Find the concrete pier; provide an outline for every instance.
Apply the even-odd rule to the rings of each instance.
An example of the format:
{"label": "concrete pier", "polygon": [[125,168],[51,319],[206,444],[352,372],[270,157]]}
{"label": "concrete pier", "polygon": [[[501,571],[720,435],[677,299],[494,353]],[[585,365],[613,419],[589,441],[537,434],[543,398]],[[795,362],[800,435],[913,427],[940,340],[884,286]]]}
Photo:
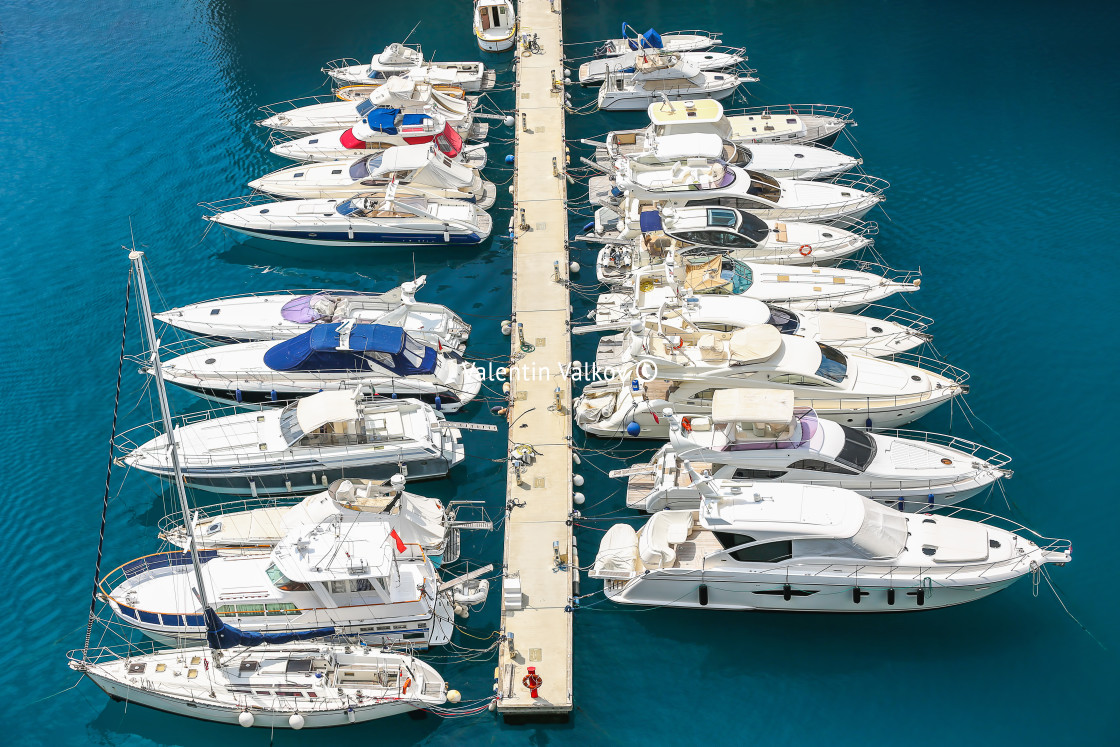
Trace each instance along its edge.
{"label": "concrete pier", "polygon": [[[501,623],[507,638],[503,643],[497,671],[498,710],[508,722],[565,720],[573,707],[572,676],[572,613],[568,611],[573,585],[572,527],[567,523],[572,506],[571,383],[560,372],[571,360],[569,291],[564,283],[568,277],[564,125],[564,93],[553,77],[563,80],[563,50],[560,0],[519,0],[520,33],[536,34],[544,54],[526,54],[517,46],[516,129],[513,233],[513,322],[511,365],[510,447],[534,452],[517,473],[511,461],[507,482],[507,516],[504,535],[505,569]],[[542,681],[535,699],[524,682],[531,666]]]}

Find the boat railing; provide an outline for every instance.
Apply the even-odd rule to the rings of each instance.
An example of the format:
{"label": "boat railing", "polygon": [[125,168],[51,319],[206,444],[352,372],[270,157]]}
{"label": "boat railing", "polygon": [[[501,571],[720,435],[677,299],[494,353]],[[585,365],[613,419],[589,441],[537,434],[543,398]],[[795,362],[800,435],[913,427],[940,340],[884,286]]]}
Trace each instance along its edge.
{"label": "boat railing", "polygon": [[[847,395],[838,392],[835,396],[822,395],[818,397],[808,396],[801,391],[795,393],[795,405],[799,407],[810,407],[819,413],[826,412],[852,416],[849,424],[855,427],[862,427],[866,424],[860,421],[861,416],[870,419],[881,409],[921,405],[934,399],[944,398],[949,390],[944,387],[932,387],[923,391],[900,395]],[[685,405],[711,408],[711,396],[705,397],[689,397],[682,400]],[[623,388],[621,381],[609,382]],[[870,428],[875,429],[874,420]],[[631,389],[627,385],[626,392]],[[642,399],[635,393],[638,400]]]}
{"label": "boat railing", "polygon": [[890,322],[906,327],[917,333],[925,333],[935,321],[931,318],[908,309],[900,309],[878,304],[871,304],[861,308],[860,315],[865,316],[872,316],[883,321]]}
{"label": "boat railing", "polygon": [[[333,94],[329,95],[324,94],[296,98],[260,106],[259,109],[266,117],[277,116],[302,107],[310,106],[319,104],[338,103],[338,99]],[[262,124],[264,120],[256,120],[256,124]]]}
{"label": "boat railing", "polygon": [[1002,469],[1011,462],[1011,457],[990,447],[972,441],[948,434],[904,429],[876,430],[879,435],[934,444],[960,451],[965,453],[996,468]]}
{"label": "boat railing", "polygon": [[830,179],[829,183],[838,186],[856,189],[875,196],[881,196],[889,188],[890,184],[887,180],[858,172],[846,172]]}
{"label": "boat railing", "polygon": [[830,266],[833,269],[841,269],[862,272],[881,276],[887,282],[900,284],[913,285],[915,281],[921,278],[922,273],[920,269],[914,270],[898,270],[882,263],[872,260],[846,257],[833,261]]}
{"label": "boat railing", "polygon": [[921,369],[952,380],[959,384],[964,384],[971,376],[962,369],[933,356],[910,352],[901,352],[891,355],[890,360]]}
{"label": "boat railing", "polygon": [[321,68],[321,72],[326,73],[337,70],[346,68],[355,67],[370,67],[356,58],[345,57],[329,61]]}
{"label": "boat railing", "polygon": [[[224,515],[239,513],[262,509],[279,508],[289,508],[302,502],[303,496],[287,496],[259,497],[225,502],[197,508],[192,512],[192,521],[196,524],[214,519]],[[173,534],[184,532],[181,513],[174,512],[161,518],[157,523],[157,531],[162,540]]]}
{"label": "boat railing", "polygon": [[284,200],[275,196],[259,193],[253,193],[248,195],[236,196],[214,201],[197,203],[206,213],[208,218],[215,217],[224,213],[243,208],[263,206]]}
{"label": "boat railing", "polygon": [[284,130],[274,130],[270,132],[267,143],[270,148],[307,137],[307,133]]}
{"label": "boat railing", "polygon": [[731,117],[736,116],[771,115],[775,116],[786,115],[797,115],[820,116],[838,119],[850,124],[855,124],[851,117],[854,110],[850,107],[837,105],[814,103],[816,104],[792,104],[757,106],[725,111],[725,116]]}

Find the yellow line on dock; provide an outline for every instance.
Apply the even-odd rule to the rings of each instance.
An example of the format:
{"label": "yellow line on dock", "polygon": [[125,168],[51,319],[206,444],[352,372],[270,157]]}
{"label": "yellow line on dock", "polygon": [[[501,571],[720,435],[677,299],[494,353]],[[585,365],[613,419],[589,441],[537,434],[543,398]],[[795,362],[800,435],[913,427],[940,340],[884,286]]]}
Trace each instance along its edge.
{"label": "yellow line on dock", "polygon": [[[517,47],[516,134],[514,191],[513,310],[512,359],[518,375],[511,377],[510,444],[529,444],[540,454],[522,468],[520,482],[511,466],[507,480],[507,504],[515,503],[505,523],[505,573],[501,625],[508,638],[502,645],[498,669],[499,712],[509,721],[563,719],[572,711],[572,614],[564,610],[570,603],[573,576],[572,529],[567,522],[572,505],[571,388],[560,367],[571,361],[569,292],[563,282],[568,279],[566,188],[564,142],[564,97],[562,85],[554,87],[554,75],[563,78],[560,0],[521,0],[519,9],[520,31],[536,35],[544,54],[525,54]],[[528,667],[534,667],[542,682],[535,700],[524,683]],[[522,341],[536,349],[523,353]]]}

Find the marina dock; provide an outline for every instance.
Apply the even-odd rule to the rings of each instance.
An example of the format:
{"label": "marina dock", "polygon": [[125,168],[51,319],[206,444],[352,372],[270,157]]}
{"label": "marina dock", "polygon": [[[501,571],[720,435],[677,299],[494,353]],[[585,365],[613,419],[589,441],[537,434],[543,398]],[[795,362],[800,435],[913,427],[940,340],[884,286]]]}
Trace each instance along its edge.
{"label": "marina dock", "polygon": [[[532,453],[520,468],[511,461],[508,473],[504,552],[505,573],[501,625],[505,635],[497,671],[498,710],[508,722],[566,719],[573,707],[572,678],[572,616],[570,608],[576,562],[569,516],[572,506],[571,381],[561,375],[561,365],[571,361],[569,292],[565,282],[568,276],[563,86],[553,82],[563,78],[562,19],[559,0],[523,0],[519,3],[520,33],[536,34],[543,54],[523,54],[517,46],[516,127],[513,234],[513,325],[511,340],[511,370],[509,448]],[[535,699],[525,682],[531,666],[541,681]]]}

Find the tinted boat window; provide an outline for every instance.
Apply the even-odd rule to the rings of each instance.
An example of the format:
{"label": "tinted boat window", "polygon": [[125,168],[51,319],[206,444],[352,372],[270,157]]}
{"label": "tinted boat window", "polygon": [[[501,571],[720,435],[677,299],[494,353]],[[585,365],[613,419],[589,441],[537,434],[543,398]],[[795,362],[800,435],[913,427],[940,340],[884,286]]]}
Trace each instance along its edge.
{"label": "tinted boat window", "polygon": [[820,366],[816,372],[816,375],[834,382],[842,382],[846,376],[847,364],[846,356],[838,350],[827,345],[818,343],[822,353],[822,360]]}
{"label": "tinted boat window", "polygon": [[[790,559],[792,555],[792,541],[786,540],[752,545],[729,553],[732,558],[741,562],[775,563]],[[756,541],[751,536],[733,533],[713,532],[716,538],[724,549]]]}
{"label": "tinted boat window", "polygon": [[707,221],[709,226],[734,228],[736,223],[736,214],[733,210],[727,209],[716,208],[707,210]]}
{"label": "tinted boat window", "polygon": [[777,327],[782,334],[794,334],[799,330],[800,322],[799,317],[793,312],[779,307],[769,306],[771,314],[767,324]]}
{"label": "tinted boat window", "polygon": [[867,433],[841,424],[845,437],[845,443],[836,458],[837,462],[863,472],[873,459],[876,453],[876,447],[874,439]]}
{"label": "tinted boat window", "polygon": [[789,469],[798,469],[811,471],[826,472],[850,475],[858,474],[857,472],[848,468],[818,460],[808,459],[803,459],[789,465]]}

